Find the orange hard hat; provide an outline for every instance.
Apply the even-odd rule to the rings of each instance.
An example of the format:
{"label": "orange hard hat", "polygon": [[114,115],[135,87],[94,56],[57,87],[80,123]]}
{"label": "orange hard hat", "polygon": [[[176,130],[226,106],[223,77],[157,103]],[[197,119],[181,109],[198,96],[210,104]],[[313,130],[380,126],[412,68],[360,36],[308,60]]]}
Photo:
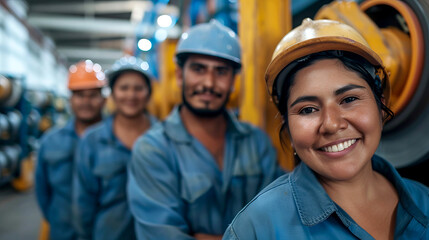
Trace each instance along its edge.
{"label": "orange hard hat", "polygon": [[1,102],[6,99],[11,95],[12,89],[12,81],[7,78],[1,75],[0,76],[0,102]]}
{"label": "orange hard hat", "polygon": [[87,89],[102,88],[106,83],[105,76],[102,70],[100,65],[96,64],[89,60],[84,60],[86,61],[81,61],[69,67],[69,77],[68,88],[73,91],[74,90],[82,90]]}
{"label": "orange hard hat", "polygon": [[280,79],[279,75],[286,76],[288,74],[282,72],[288,65],[295,61],[311,54],[327,51],[336,50],[354,53],[362,57],[375,67],[376,73],[380,78],[382,82],[384,98],[388,102],[390,95],[390,88],[388,80],[388,75],[384,67],[381,59],[369,46],[362,36],[353,28],[345,24],[331,20],[312,20],[306,17],[301,25],[297,27],[284,36],[277,46],[265,74],[265,79],[268,90],[275,104],[278,106],[280,94],[283,87],[284,78]]}

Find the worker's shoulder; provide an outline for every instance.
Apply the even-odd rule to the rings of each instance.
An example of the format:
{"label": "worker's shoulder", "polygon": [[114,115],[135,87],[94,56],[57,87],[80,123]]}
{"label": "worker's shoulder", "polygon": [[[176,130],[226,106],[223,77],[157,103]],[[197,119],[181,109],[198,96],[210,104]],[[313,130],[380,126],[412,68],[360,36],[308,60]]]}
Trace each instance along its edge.
{"label": "worker's shoulder", "polygon": [[404,178],[403,179],[406,188],[411,196],[411,197],[418,207],[429,217],[429,188],[421,183],[416,181]]}
{"label": "worker's shoulder", "polygon": [[40,156],[44,159],[48,159],[54,162],[58,160],[65,159],[69,156],[73,154],[74,148],[76,144],[79,140],[78,136],[74,133],[74,129],[68,129],[67,127],[63,127],[55,126],[44,133],[40,141],[39,152]]}
{"label": "worker's shoulder", "polygon": [[256,126],[251,123],[245,121],[239,120],[238,121],[237,119],[236,124],[240,130],[241,131],[244,133],[259,133],[264,131],[260,128]]}
{"label": "worker's shoulder", "polygon": [[163,122],[158,122],[155,124],[137,139],[135,145],[136,146],[148,144],[153,145],[162,145],[162,146],[167,144],[167,136],[165,133],[166,131]]}
{"label": "worker's shoulder", "polygon": [[260,128],[248,122],[242,121],[236,121],[235,125],[237,126],[235,127],[239,133],[240,136],[244,138],[254,138],[258,140],[268,140],[270,139],[266,132]]}
{"label": "worker's shoulder", "polygon": [[112,130],[114,129],[109,129],[109,125],[104,121],[102,121],[92,125],[86,129],[82,137],[82,140],[96,139],[102,137],[110,132],[114,131]]}
{"label": "worker's shoulder", "polygon": [[73,133],[70,129],[65,126],[55,126],[51,128],[44,133],[41,139],[41,144],[46,144],[55,143],[59,141],[64,140],[64,138],[71,137],[73,137]]}
{"label": "worker's shoulder", "polygon": [[275,180],[263,189],[241,210],[234,219],[233,224],[243,218],[247,218],[251,217],[260,216],[258,217],[264,216],[266,217],[272,214],[277,214],[279,205],[280,207],[288,211],[284,211],[286,212],[292,211],[295,207],[293,193],[291,183],[291,173],[286,173]]}

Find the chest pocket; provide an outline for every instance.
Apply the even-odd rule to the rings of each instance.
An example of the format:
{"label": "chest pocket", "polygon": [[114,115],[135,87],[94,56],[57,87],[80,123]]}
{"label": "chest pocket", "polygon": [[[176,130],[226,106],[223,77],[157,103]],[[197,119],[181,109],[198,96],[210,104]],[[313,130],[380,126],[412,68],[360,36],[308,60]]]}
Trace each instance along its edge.
{"label": "chest pocket", "polygon": [[94,174],[103,179],[108,180],[114,178],[118,175],[119,175],[123,174],[126,170],[126,160],[121,158],[115,158],[111,156],[105,158],[101,157],[96,164],[94,168]]}
{"label": "chest pocket", "polygon": [[210,218],[208,214],[210,213],[212,208],[217,205],[215,203],[216,197],[213,189],[213,185],[208,177],[200,173],[194,173],[190,174],[183,175],[181,185],[181,197],[184,201],[186,206],[186,218],[189,222],[191,231],[196,231],[201,228],[201,225],[205,225],[206,220],[201,219],[202,213],[206,218]]}
{"label": "chest pocket", "polygon": [[49,177],[49,180],[53,186],[60,187],[56,189],[62,189],[67,188],[71,185],[73,168],[73,158],[74,152],[70,150],[46,150],[43,154],[43,160],[47,165],[47,169]]}
{"label": "chest pocket", "polygon": [[128,159],[124,156],[114,152],[110,151],[104,151],[99,154],[97,160],[96,158],[95,165],[93,171],[96,176],[100,178],[103,188],[125,188],[126,180],[126,166]]}
{"label": "chest pocket", "polygon": [[236,161],[232,174],[230,189],[230,194],[236,198],[245,198],[241,200],[244,202],[250,201],[263,187],[263,178],[264,178],[262,170],[260,166],[256,164],[251,164],[250,165],[248,161],[244,166],[239,162],[241,161]]}
{"label": "chest pocket", "polygon": [[43,160],[47,163],[51,165],[55,165],[65,161],[72,161],[74,154],[74,152],[69,150],[46,150],[43,154]]}
{"label": "chest pocket", "polygon": [[206,176],[202,174],[198,173],[195,173],[191,174],[187,174],[183,175],[182,179],[181,188],[181,197],[190,204],[197,202],[197,200],[201,198],[208,193],[211,188],[212,188],[212,184],[209,178]]}

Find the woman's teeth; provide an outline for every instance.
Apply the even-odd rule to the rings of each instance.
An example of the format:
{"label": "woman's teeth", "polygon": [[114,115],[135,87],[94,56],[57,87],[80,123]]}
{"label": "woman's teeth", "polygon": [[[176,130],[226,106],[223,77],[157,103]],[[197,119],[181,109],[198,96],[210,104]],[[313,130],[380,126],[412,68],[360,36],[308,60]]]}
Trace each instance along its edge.
{"label": "woman's teeth", "polygon": [[356,139],[351,139],[353,140],[348,140],[342,143],[336,144],[337,145],[332,145],[327,147],[323,147],[322,150],[326,152],[339,152],[344,150],[348,148],[356,142]]}

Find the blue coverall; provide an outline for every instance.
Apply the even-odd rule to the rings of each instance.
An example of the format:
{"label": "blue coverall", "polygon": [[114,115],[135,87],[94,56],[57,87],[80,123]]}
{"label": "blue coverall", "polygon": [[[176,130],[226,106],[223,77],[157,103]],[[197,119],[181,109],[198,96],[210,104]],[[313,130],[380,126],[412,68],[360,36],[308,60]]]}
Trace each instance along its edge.
{"label": "blue coverall", "polygon": [[[73,211],[79,239],[109,240],[110,239],[120,240],[135,239],[134,224],[128,205],[126,193],[126,186],[127,178],[126,167],[131,158],[131,150],[124,146],[115,136],[113,132],[113,126],[114,116],[111,116],[95,127],[87,131],[81,141],[77,150],[75,161],[76,165],[73,190]],[[151,126],[156,123],[156,119],[150,116]]]}
{"label": "blue coverall", "polygon": [[68,121],[63,128],[55,128],[47,132],[42,138],[40,148],[38,152],[36,172],[35,175],[35,191],[38,203],[42,211],[44,218],[50,223],[50,239],[55,240],[76,240],[76,234],[72,222],[72,212],[71,208],[72,198],[72,190],[73,162],[75,150],[79,137],[75,130],[75,121],[73,119]]}
{"label": "blue coverall", "polygon": [[135,218],[138,239],[172,239],[176,240],[193,239],[192,235],[196,233],[203,233],[217,235],[222,235],[234,216],[265,186],[283,173],[277,162],[275,151],[268,137],[260,130],[248,124],[239,122],[231,113],[225,112],[228,124],[223,162],[224,170],[220,169],[212,155],[197,139],[190,135],[184,126],[179,113],[179,108],[175,108],[165,122],[151,129],[136,142],[133,149],[133,158],[130,165],[129,174],[128,192],[131,212]]}
{"label": "blue coverall", "polygon": [[[228,240],[250,240],[259,239],[264,240],[311,239],[326,240],[337,239],[352,240],[356,239],[375,240],[362,228],[343,210],[329,197],[314,173],[305,163],[301,162],[294,171],[279,178],[267,187],[239,213],[226,232],[223,239]],[[394,239],[402,240],[415,239],[429,239],[429,189],[420,183],[400,177],[394,167],[380,157],[374,156],[372,160],[373,169],[387,178],[395,188],[399,196],[399,201],[396,212],[396,223]]]}

